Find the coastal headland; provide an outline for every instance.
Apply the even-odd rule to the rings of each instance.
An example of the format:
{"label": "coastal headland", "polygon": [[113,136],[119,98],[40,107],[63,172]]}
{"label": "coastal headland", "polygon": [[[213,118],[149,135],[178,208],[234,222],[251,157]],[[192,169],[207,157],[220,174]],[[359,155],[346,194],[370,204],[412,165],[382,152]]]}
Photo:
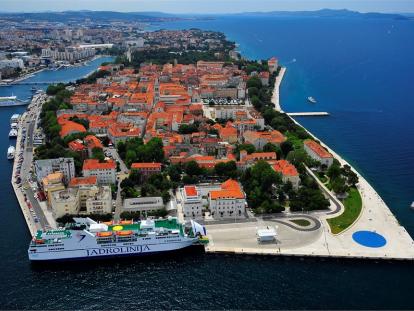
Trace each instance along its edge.
{"label": "coastal headland", "polygon": [[[207,253],[227,253],[273,255],[312,257],[362,258],[379,259],[391,259],[414,260],[414,243],[407,231],[401,226],[384,202],[364,178],[342,158],[324,144],[320,142],[321,146],[325,148],[342,166],[349,166],[350,170],[359,178],[354,184],[357,193],[361,196],[361,210],[351,224],[339,232],[334,232],[328,221],[337,218],[347,212],[348,207],[337,198],[337,194],[333,193],[329,185],[321,180],[321,176],[316,176],[316,166],[310,169],[307,165],[303,165],[306,171],[303,175],[306,175],[306,179],[311,179],[315,185],[313,194],[319,194],[325,204],[329,205],[329,209],[310,209],[306,212],[294,209],[287,205],[272,205],[268,202],[274,199],[265,200],[256,206],[256,210],[252,208],[244,213],[248,216],[245,218],[240,209],[239,215],[220,219],[216,219],[210,214],[210,219],[204,218],[207,229],[207,235],[210,242],[205,248]],[[38,229],[56,228],[56,224],[51,214],[51,210],[47,208],[46,203],[37,202],[36,191],[36,186],[31,187],[31,182],[28,177],[31,173],[33,154],[32,136],[38,122],[39,114],[42,109],[42,104],[46,99],[40,101],[36,98],[31,108],[33,108],[30,113],[26,112],[20,120],[20,128],[18,138],[18,146],[17,153],[22,167],[23,184],[18,185],[13,178],[16,172],[14,167],[12,179],[12,184],[30,231],[33,236]],[[256,127],[250,127],[250,135],[263,135],[277,135],[276,140],[280,138],[279,145],[289,138],[277,130],[275,125],[270,126],[268,121],[264,124],[265,117],[262,117],[258,111],[266,113],[266,109],[257,109],[263,104],[259,97],[266,98],[271,99],[274,109],[270,108],[271,112],[277,112],[277,117],[287,118],[294,123],[295,129],[299,128],[304,133],[316,141],[321,141],[298,123],[291,114],[283,112],[280,102],[280,87],[287,68],[273,65],[272,70],[253,62],[249,64],[243,64],[246,68],[250,68],[247,80],[248,90],[251,101],[245,107],[237,108],[245,110],[241,119],[251,117]],[[150,148],[164,148],[163,143],[158,136],[158,118],[163,119],[163,115],[158,115],[166,108],[150,98],[147,103],[150,122],[138,120],[141,126],[138,130],[129,124],[127,130],[120,130],[117,136],[127,132],[137,133],[132,139],[136,139],[145,137]],[[132,137],[126,137],[124,141],[113,148],[114,158],[119,157],[120,161],[124,160],[128,162],[127,166],[133,168],[132,164],[139,168],[150,163],[152,167],[156,161],[161,173],[161,163],[172,162],[170,158],[164,159],[165,155],[154,152],[147,157],[145,165],[140,158],[141,152],[146,151],[141,148],[142,141],[137,141],[137,152],[130,153],[127,157],[119,145],[128,149],[128,141]],[[245,130],[238,130],[225,115],[224,118],[216,117],[215,120],[209,118],[215,127],[205,125],[211,135],[227,136],[227,139],[239,147],[238,143],[247,141],[242,134]],[[225,98],[221,95],[218,101],[202,101],[192,108],[196,111],[193,115],[185,114],[190,121],[202,120],[203,111],[212,110],[215,105],[222,105],[224,100],[228,106],[229,102],[242,106],[241,99],[233,99],[229,96]],[[174,206],[178,202],[177,215],[181,220],[184,213],[180,202],[184,201],[185,197],[180,197],[180,192],[172,196],[169,192],[170,188],[168,181],[163,181],[161,192],[155,186],[146,190],[166,198],[164,204],[170,200]],[[123,209],[121,197],[121,187],[125,187],[122,195],[129,195],[133,198],[140,198],[136,186],[140,184],[140,192],[143,187],[141,178],[137,181],[131,181],[132,172],[124,183],[118,182],[118,188],[116,194],[119,210]],[[207,71],[202,78],[209,83],[215,83],[218,75],[220,79],[219,70],[225,65],[219,62],[199,60],[197,66],[200,72]],[[200,179],[192,177],[202,175],[203,170],[197,173],[200,168],[196,162],[197,167],[190,169],[186,158],[175,157],[176,164],[185,164],[185,173],[187,178],[183,185],[189,185],[198,183]],[[68,133],[73,130],[78,134],[86,131],[81,123],[86,120],[80,120],[75,112],[71,111],[59,120],[63,126],[71,125],[75,127],[69,129]],[[48,120],[52,125],[57,119],[57,111],[60,106],[67,107],[63,102],[61,105],[49,105],[49,113],[52,117],[44,122],[43,128],[49,136],[49,140],[59,133],[63,139],[67,136],[75,138],[65,134],[65,130],[52,132],[48,126]],[[166,84],[164,94],[156,94],[171,102],[171,92],[179,91],[186,94],[182,100],[188,106],[193,105],[182,85]],[[163,135],[170,135],[176,132],[180,135],[185,135],[201,132],[197,125],[181,124],[174,129],[164,129]],[[235,192],[238,198],[246,199],[246,195],[240,187],[239,182],[228,176],[226,187],[231,186],[232,196]],[[277,232],[276,239],[268,242],[258,242],[258,230],[273,230]],[[248,152],[242,148],[234,153],[228,152],[231,148],[225,152],[226,162],[234,162],[237,171],[235,153],[242,160],[246,159]],[[113,70],[121,65],[113,64],[108,66],[102,66],[101,79],[106,79],[119,70]],[[270,168],[269,161],[273,165],[277,165],[276,151],[272,151],[274,158],[267,162],[258,156],[254,166],[263,164]],[[148,77],[154,70],[160,70],[160,68],[152,65],[141,66],[141,75]],[[136,72],[130,68],[120,70],[121,74],[129,78],[137,80]],[[120,172],[115,173],[115,166],[114,160],[107,160],[114,164],[110,169],[114,171],[111,184],[115,184],[116,180],[120,181]],[[289,143],[303,146],[305,138],[299,140],[300,136],[295,136]],[[215,172],[219,171],[217,167],[217,158],[207,156],[208,161],[212,161]],[[63,145],[57,152],[62,156],[66,146],[64,140],[55,140]],[[217,71],[216,76],[207,73],[210,65]],[[106,162],[102,146],[100,152],[92,156],[101,157]],[[181,181],[181,173],[169,172],[170,177],[174,175]],[[118,103],[121,95],[117,95],[108,99]],[[274,81],[274,87],[271,94],[269,85],[273,85],[268,81]],[[240,70],[234,66],[227,70],[236,72]],[[47,151],[43,144],[43,156],[48,157]],[[284,155],[283,161],[288,162],[287,151]],[[66,93],[69,103],[73,94]],[[82,102],[71,101],[75,105],[81,106]],[[264,123],[257,123],[253,119],[262,119]],[[264,146],[259,146],[258,151],[264,151]],[[251,168],[246,165],[242,167],[245,171]],[[221,195],[219,190],[213,190],[217,195]],[[92,80],[92,87],[99,87]],[[282,151],[282,147],[277,152],[279,152],[279,161]],[[225,128],[220,124],[220,120],[225,123]],[[23,128],[27,130],[26,134],[21,133]],[[289,135],[289,130],[280,130]],[[299,175],[294,167],[293,166],[297,179]],[[348,196],[347,190],[340,193]],[[166,175],[158,174],[162,180]],[[198,192],[190,186],[192,193]],[[125,103],[119,103],[122,110]],[[58,92],[67,92],[63,88]],[[83,170],[89,170],[85,164]],[[93,98],[90,103],[96,104]],[[273,211],[267,214],[262,211],[267,211]],[[196,158],[201,155],[192,154]],[[93,116],[93,111],[87,111]],[[263,157],[266,152],[260,152]],[[206,161],[201,156],[200,161]],[[305,159],[299,165],[305,164]],[[243,203],[243,209],[248,205]],[[254,214],[257,210],[261,210],[261,212]],[[17,156],[14,163],[16,168]],[[21,185],[27,192],[22,191]],[[192,212],[194,217],[203,215],[196,215]],[[267,86],[260,91],[263,85]],[[168,66],[169,64],[164,68],[168,71]],[[234,92],[234,87],[229,90]],[[269,193],[274,191],[269,188]],[[162,53],[159,57],[165,57]],[[112,139],[118,139],[114,135]],[[125,186],[129,182],[131,186]],[[244,164],[239,161],[238,165]],[[114,205],[108,204],[109,208]],[[244,137],[237,137],[238,134]],[[62,216],[69,216],[67,213]],[[85,119],[91,117],[87,115]],[[293,146],[290,151],[294,151]],[[140,59],[136,58],[137,63]],[[182,95],[177,94],[178,98]],[[89,120],[86,125],[89,126]],[[191,138],[186,136],[187,140]],[[222,212],[218,211],[216,215]],[[249,114],[244,115],[247,111]],[[79,137],[84,138],[81,134]],[[267,92],[259,92],[264,90]],[[156,113],[152,113],[157,109]]]}
{"label": "coastal headland", "polygon": [[[358,176],[359,180],[357,187],[362,199],[362,211],[353,224],[339,234],[333,234],[327,220],[341,215],[344,211],[344,207],[330,190],[325,187],[314,174],[313,176],[323,190],[330,199],[332,206],[339,206],[334,212],[320,212],[308,214],[292,213],[280,216],[275,215],[264,218],[257,218],[257,222],[235,223],[216,225],[207,225],[210,242],[206,247],[206,253],[230,253],[256,255],[269,255],[290,256],[377,259],[414,260],[414,241],[404,227],[400,225],[390,209],[367,180],[344,159],[305,128],[287,112],[290,119],[302,128],[325,148],[343,165],[349,165]],[[355,242],[354,235],[359,232],[366,232],[377,233],[385,239],[385,244],[380,247],[365,246]],[[278,237],[274,243],[258,243],[256,233],[258,227],[276,227],[278,232]],[[279,89],[287,68],[282,68],[279,75],[276,79],[272,99],[276,111],[283,112],[280,102]],[[310,225],[306,227],[294,226],[289,220],[299,219],[313,215],[315,221],[318,225]]]}

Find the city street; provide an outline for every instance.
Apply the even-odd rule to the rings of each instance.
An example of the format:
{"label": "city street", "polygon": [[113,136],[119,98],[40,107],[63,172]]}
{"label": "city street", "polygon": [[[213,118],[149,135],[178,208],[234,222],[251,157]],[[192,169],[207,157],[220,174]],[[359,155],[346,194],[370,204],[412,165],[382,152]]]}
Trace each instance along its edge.
{"label": "city street", "polygon": [[36,192],[31,188],[36,184],[30,181],[32,176],[31,172],[32,168],[33,158],[33,137],[36,126],[41,109],[41,105],[39,103],[45,99],[43,96],[38,98],[38,99],[34,105],[32,105],[31,112],[26,113],[26,119],[24,123],[22,123],[27,130],[26,135],[25,144],[23,150],[23,161],[21,165],[21,169],[20,173],[22,178],[22,185],[21,189],[23,193],[25,193],[28,200],[29,201],[41,227],[43,228],[50,227],[50,225],[38,201],[35,197]]}

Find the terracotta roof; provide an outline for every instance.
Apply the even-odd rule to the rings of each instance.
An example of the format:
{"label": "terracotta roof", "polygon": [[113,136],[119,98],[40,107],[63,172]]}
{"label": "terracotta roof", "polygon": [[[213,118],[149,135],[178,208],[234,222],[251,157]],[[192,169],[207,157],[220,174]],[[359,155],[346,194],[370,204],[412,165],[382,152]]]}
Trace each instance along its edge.
{"label": "terracotta roof", "polygon": [[279,160],[272,166],[275,171],[280,173],[285,176],[297,176],[299,175],[295,166],[290,163],[286,160]]}
{"label": "terracotta roof", "polygon": [[61,124],[61,128],[60,135],[62,137],[64,137],[70,134],[75,133],[82,132],[86,132],[86,130],[84,126],[75,122],[71,121],[65,121]]}
{"label": "terracotta roof", "polygon": [[99,160],[97,159],[86,159],[83,164],[83,170],[105,170],[114,169],[116,168],[116,164],[114,160],[110,159],[104,162],[99,162]]}
{"label": "terracotta roof", "polygon": [[161,169],[161,163],[132,163],[131,168],[134,169],[143,169],[150,168]]}
{"label": "terracotta roof", "polygon": [[97,185],[97,176],[90,176],[88,177],[78,177],[72,178],[69,184],[69,187],[73,187],[83,185]]}
{"label": "terracotta roof", "polygon": [[91,149],[96,148],[103,148],[103,146],[101,142],[96,136],[92,135],[87,135],[84,140],[89,148]]}
{"label": "terracotta roof", "polygon": [[210,198],[213,199],[227,199],[225,198],[234,199],[244,199],[245,197],[243,192],[238,182],[234,180],[230,179],[226,181],[221,185],[221,190],[216,190],[210,191]]}
{"label": "terracotta roof", "polygon": [[331,158],[333,157],[332,154],[331,154],[319,144],[316,142],[312,140],[309,139],[304,141],[304,144],[307,146],[321,158]]}
{"label": "terracotta roof", "polygon": [[71,150],[76,151],[81,151],[86,149],[86,146],[84,146],[81,140],[78,139],[70,142],[69,142],[68,146]]}
{"label": "terracotta roof", "polygon": [[184,186],[184,190],[186,194],[187,197],[191,197],[198,196],[198,192],[195,186]]}

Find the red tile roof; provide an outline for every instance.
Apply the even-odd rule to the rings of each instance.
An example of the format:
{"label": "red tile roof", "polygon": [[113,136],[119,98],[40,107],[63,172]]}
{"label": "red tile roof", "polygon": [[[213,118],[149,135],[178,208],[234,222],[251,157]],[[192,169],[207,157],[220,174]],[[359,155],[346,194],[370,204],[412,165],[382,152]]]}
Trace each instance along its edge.
{"label": "red tile roof", "polygon": [[96,148],[103,148],[103,146],[101,142],[96,136],[92,135],[87,135],[84,140],[89,148],[91,149]]}
{"label": "red tile roof", "polygon": [[68,146],[71,150],[76,151],[81,151],[86,149],[86,146],[84,146],[81,140],[76,140],[69,142]]}
{"label": "red tile roof", "polygon": [[150,162],[152,163],[132,163],[131,168],[134,169],[146,169],[148,168],[161,169],[161,163],[154,163]]}
{"label": "red tile roof", "polygon": [[331,154],[319,144],[316,142],[312,140],[309,139],[304,141],[304,144],[307,146],[321,158],[331,158],[333,157],[332,154]]}
{"label": "red tile roof", "polygon": [[116,164],[114,160],[110,159],[104,162],[99,162],[99,160],[97,159],[88,159],[84,161],[83,166],[83,170],[105,170],[114,169],[116,168]]}
{"label": "red tile roof", "polygon": [[198,192],[195,186],[184,186],[184,188],[186,195],[187,196],[189,197],[198,196]]}
{"label": "red tile roof", "polygon": [[299,175],[297,170],[295,166],[291,164],[286,160],[279,160],[272,166],[275,171],[280,173],[285,176],[297,176]]}
{"label": "red tile roof", "polygon": [[210,198],[214,200],[215,199],[225,199],[227,198],[232,199],[244,199],[245,197],[243,192],[238,182],[234,180],[230,179],[229,179],[221,185],[222,190],[216,190],[210,191]]}
{"label": "red tile roof", "polygon": [[86,132],[86,130],[84,126],[75,122],[71,121],[64,121],[63,123],[62,121],[61,127],[60,136],[63,137],[73,133]]}
{"label": "red tile roof", "polygon": [[97,176],[90,176],[88,177],[78,177],[72,178],[69,184],[69,187],[73,187],[83,185],[97,185]]}

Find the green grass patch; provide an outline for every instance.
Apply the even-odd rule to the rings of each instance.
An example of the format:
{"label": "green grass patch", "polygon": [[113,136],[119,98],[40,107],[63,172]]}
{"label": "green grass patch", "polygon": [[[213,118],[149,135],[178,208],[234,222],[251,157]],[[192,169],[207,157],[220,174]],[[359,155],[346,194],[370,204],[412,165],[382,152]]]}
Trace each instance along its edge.
{"label": "green grass patch", "polygon": [[309,226],[312,223],[308,220],[304,219],[291,219],[293,220],[288,220],[291,222],[303,227]]}
{"label": "green grass patch", "polygon": [[294,133],[288,131],[284,133],[288,140],[289,141],[293,144],[295,150],[296,149],[303,149],[303,140],[297,137]]}
{"label": "green grass patch", "polygon": [[341,232],[353,224],[358,217],[362,209],[362,200],[359,191],[355,188],[350,188],[348,196],[343,202],[345,209],[344,213],[337,217],[333,218],[327,220],[330,227],[332,233],[337,234]]}

